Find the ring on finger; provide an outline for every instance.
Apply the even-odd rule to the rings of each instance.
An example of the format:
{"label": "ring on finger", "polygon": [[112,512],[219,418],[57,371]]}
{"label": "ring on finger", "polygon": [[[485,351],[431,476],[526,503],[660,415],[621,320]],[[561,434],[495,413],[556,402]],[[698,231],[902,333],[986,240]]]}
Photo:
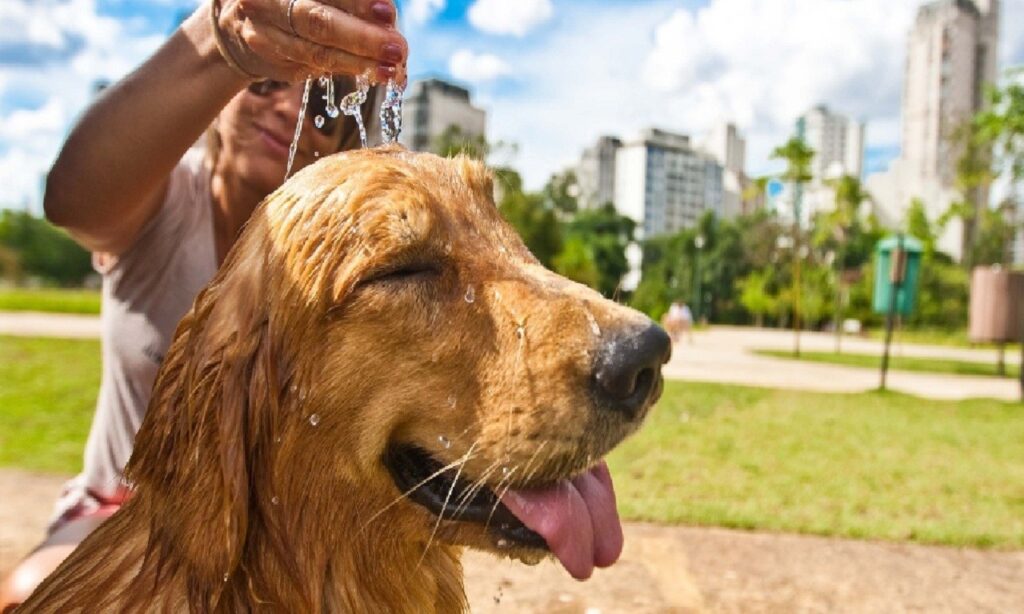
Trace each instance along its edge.
{"label": "ring on finger", "polygon": [[295,5],[298,0],[289,0],[289,2],[286,13],[287,21],[292,34],[298,37],[299,35],[294,25],[293,18],[293,14]]}

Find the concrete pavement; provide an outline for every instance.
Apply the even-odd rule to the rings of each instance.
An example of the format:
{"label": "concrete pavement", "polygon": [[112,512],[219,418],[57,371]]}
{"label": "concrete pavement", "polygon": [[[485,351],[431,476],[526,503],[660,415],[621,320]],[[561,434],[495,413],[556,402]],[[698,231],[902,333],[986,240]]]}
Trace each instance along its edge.
{"label": "concrete pavement", "polygon": [[[793,349],[793,335],[792,331],[731,327],[713,327],[709,330],[695,333],[693,345],[684,340],[675,347],[672,360],[663,371],[669,379],[725,383],[825,392],[861,392],[876,389],[880,383],[877,369],[843,366],[760,356],[753,353],[757,349]],[[889,389],[931,399],[954,400],[970,398],[991,398],[1011,401],[1019,399],[1019,384],[1015,379],[890,371],[888,381]],[[932,346],[914,346],[905,344],[893,351],[895,355],[996,362],[996,351]],[[806,351],[833,351],[834,337],[820,333],[802,333],[801,346]],[[878,341],[858,339],[844,339],[844,352],[880,355],[883,345]]]}

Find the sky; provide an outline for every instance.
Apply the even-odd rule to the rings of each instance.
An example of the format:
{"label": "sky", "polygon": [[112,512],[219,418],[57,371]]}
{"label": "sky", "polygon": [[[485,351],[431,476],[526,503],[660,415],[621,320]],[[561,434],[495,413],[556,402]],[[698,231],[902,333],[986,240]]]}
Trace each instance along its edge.
{"label": "sky", "polygon": [[[685,133],[698,140],[718,122],[733,121],[748,139],[747,169],[754,175],[776,170],[769,152],[792,133],[795,118],[816,104],[825,103],[833,110],[867,122],[867,172],[884,170],[899,153],[900,98],[905,40],[920,0],[400,0],[400,26],[410,42],[410,72],[413,78],[437,75],[469,86],[475,103],[488,111],[488,138],[518,144],[500,160],[522,170],[528,188],[539,188],[551,174],[576,163],[582,150],[604,133],[628,138],[649,125]],[[38,213],[42,181],[72,123],[90,101],[94,82],[122,77],[157,48],[185,14],[195,9],[196,0],[1,0],[0,5],[0,206],[28,207]],[[1024,0],[1004,0],[1000,55],[1003,67],[1024,64]]]}

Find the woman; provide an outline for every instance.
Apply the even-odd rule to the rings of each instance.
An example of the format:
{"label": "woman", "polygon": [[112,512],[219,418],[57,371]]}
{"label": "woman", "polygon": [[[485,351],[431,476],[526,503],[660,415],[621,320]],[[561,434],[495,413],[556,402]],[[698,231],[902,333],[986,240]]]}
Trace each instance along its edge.
{"label": "woman", "polygon": [[[407,44],[395,27],[396,10],[392,0],[216,0],[200,7],[154,55],[95,102],[72,131],[48,177],[44,205],[49,221],[64,227],[89,251],[104,279],[102,320],[103,378],[82,474],[67,485],[46,540],[8,577],[0,591],[0,612],[21,601],[104,519],[115,511],[127,494],[121,475],[149,400],[152,385],[179,318],[185,315],[198,291],[210,280],[257,204],[282,182],[299,111],[302,83],[308,75],[348,75],[335,80],[338,98],[352,89],[352,75],[372,73],[378,81],[403,80]],[[353,120],[312,122],[324,108],[323,92],[314,89],[293,164],[296,171],[319,156],[360,145]],[[363,109],[364,118],[372,119],[376,110],[373,95]],[[207,151],[189,148],[207,131]]]}

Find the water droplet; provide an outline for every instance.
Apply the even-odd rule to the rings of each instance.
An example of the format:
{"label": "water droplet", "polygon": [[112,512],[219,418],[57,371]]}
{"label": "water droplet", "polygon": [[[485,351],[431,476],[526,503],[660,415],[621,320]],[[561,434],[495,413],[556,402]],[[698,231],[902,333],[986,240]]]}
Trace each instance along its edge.
{"label": "water droplet", "polygon": [[307,397],[307,392],[305,389],[301,389],[298,396],[300,401],[305,401]]}
{"label": "water droplet", "polygon": [[507,466],[502,466],[501,470],[503,477],[507,477],[511,474],[511,469]]}
{"label": "water droplet", "polygon": [[280,504],[280,499],[276,496],[275,496],[271,498],[271,501],[272,505],[276,505],[275,506]]}
{"label": "water droplet", "polygon": [[496,545],[499,548],[506,548],[509,546],[509,542],[505,539],[501,538],[497,540]]}
{"label": "water droplet", "polygon": [[282,438],[281,436],[277,436],[274,440],[275,443],[279,444],[282,442]]}
{"label": "water droplet", "polygon": [[438,437],[438,441],[445,449],[449,449],[451,446],[451,441],[446,437],[442,435]]}
{"label": "water droplet", "polygon": [[314,154],[314,158],[319,158],[321,154],[320,153],[319,151],[315,151]]}
{"label": "water droplet", "polygon": [[472,286],[468,286],[464,298],[467,303],[473,303],[475,300],[475,290]]}
{"label": "water droplet", "polygon": [[317,115],[314,119],[314,124],[317,128],[321,128],[324,126],[325,120],[323,116],[321,115]]}
{"label": "water droplet", "polygon": [[499,290],[495,289],[494,292],[494,296],[496,301],[500,301],[502,297],[501,298],[501,294]]}
{"label": "water droplet", "polygon": [[449,242],[444,245],[444,251],[446,255],[451,253],[452,251],[452,246]]}
{"label": "water droplet", "polygon": [[521,340],[524,339],[525,335],[525,327],[521,325],[516,328],[516,337]]}
{"label": "water droplet", "polygon": [[290,386],[290,392],[294,394],[295,393],[298,391],[298,385],[294,383]]}
{"label": "water droplet", "polygon": [[223,582],[228,582],[229,578],[229,574],[227,573],[226,572],[223,576]]}
{"label": "water droplet", "polygon": [[313,427],[317,426],[320,422],[320,417],[318,414],[314,413],[309,416],[309,422]]}

